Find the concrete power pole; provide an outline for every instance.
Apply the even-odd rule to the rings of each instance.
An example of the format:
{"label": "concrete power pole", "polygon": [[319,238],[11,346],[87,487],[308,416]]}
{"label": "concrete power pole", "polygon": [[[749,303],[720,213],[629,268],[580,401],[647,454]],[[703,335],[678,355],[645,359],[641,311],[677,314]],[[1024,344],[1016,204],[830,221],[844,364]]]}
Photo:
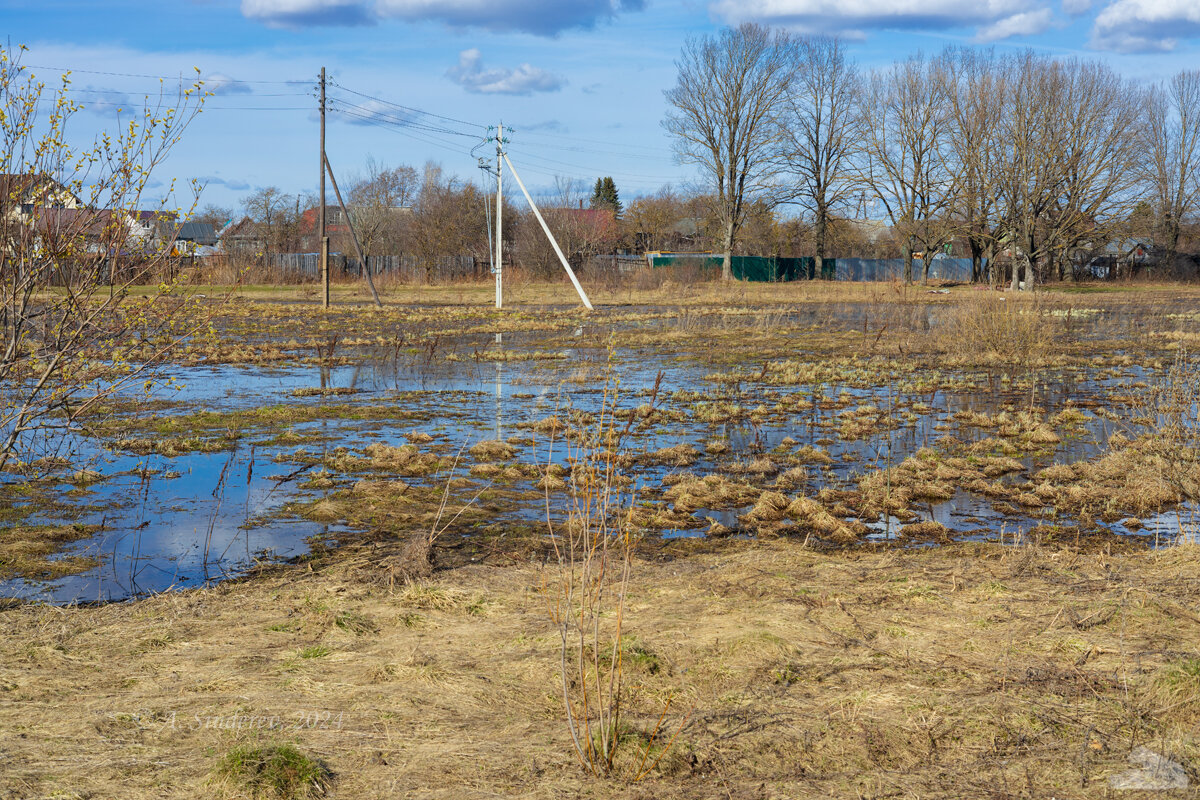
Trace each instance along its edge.
{"label": "concrete power pole", "polygon": [[503,308],[502,281],[503,264],[502,259],[502,220],[503,198],[502,190],[503,126],[501,122],[497,134],[497,182],[496,205],[495,282],[495,306],[498,310]]}
{"label": "concrete power pole", "polygon": [[325,186],[326,164],[326,69],[322,67],[320,73],[320,158],[319,204],[318,216],[320,261],[320,269],[322,285],[322,307],[328,309],[330,301],[330,290],[328,258],[329,254],[329,241],[326,230],[326,191]]}

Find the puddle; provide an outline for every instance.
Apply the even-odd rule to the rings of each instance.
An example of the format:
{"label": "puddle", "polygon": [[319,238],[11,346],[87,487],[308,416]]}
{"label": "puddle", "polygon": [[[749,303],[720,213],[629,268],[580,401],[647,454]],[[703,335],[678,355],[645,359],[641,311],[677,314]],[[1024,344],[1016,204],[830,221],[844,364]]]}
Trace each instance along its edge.
{"label": "puddle", "polygon": [[[115,478],[92,485],[79,502],[102,506],[77,521],[104,525],[101,533],[68,549],[63,555],[87,555],[100,561],[95,569],[49,583],[0,581],[0,594],[59,602],[116,600],[175,587],[194,586],[240,574],[261,560],[298,557],[308,551],[308,540],[344,533],[347,529],[279,514],[286,503],[321,496],[303,488],[303,477],[281,483],[273,478],[302,468],[298,447],[309,457],[328,455],[343,447],[352,454],[376,444],[403,446],[414,431],[433,437],[425,449],[455,459],[477,441],[514,439],[511,463],[567,466],[567,449],[530,429],[546,417],[596,412],[604,401],[608,366],[619,377],[622,410],[648,403],[655,386],[658,417],[631,426],[623,447],[638,462],[627,470],[653,500],[667,477],[687,471],[699,476],[715,473],[769,488],[801,447],[828,455],[829,464],[806,464],[802,493],[851,488],[862,474],[897,465],[923,448],[935,448],[948,437],[968,445],[995,434],[957,420],[960,411],[987,414],[1036,406],[1050,416],[1066,408],[1104,405],[1123,382],[1146,378],[1142,368],[1045,370],[1031,389],[1014,390],[1002,375],[982,371],[956,375],[961,386],[918,393],[886,386],[772,385],[755,380],[751,370],[734,382],[715,380],[705,353],[664,355],[642,347],[608,349],[609,325],[551,331],[446,336],[438,354],[370,346],[346,349],[340,356],[352,363],[190,367],[173,371],[182,388],[163,396],[177,405],[163,413],[240,412],[278,405],[309,409],[329,403],[352,409],[397,408],[395,417],[309,417],[287,427],[300,445],[277,442],[278,430],[248,430],[231,450],[171,457],[114,455],[92,438],[67,442],[74,459]],[[920,519],[936,521],[958,536],[986,538],[1028,530],[1040,522],[1035,516],[998,512],[991,501],[960,489],[950,500],[912,507]],[[1026,477],[1045,466],[1097,458],[1115,430],[1136,431],[1086,411],[1073,436],[1020,457]],[[1173,511],[1142,520],[1140,531],[1110,524],[1110,531],[1157,542],[1198,535],[1190,517]],[[840,324],[854,329],[878,309],[870,304],[843,305],[778,313],[793,324]],[[742,536],[741,508],[694,511],[695,525],[661,531],[667,538],[704,536],[712,520]],[[545,516],[544,497],[530,490],[528,500],[514,500],[500,519],[536,523]],[[696,448],[690,464],[647,463],[647,453],[682,445]],[[872,540],[896,538],[900,520],[865,521]],[[842,424],[859,412],[879,418],[860,436],[846,436]],[[704,404],[722,403],[736,410],[710,423],[699,413]],[[759,458],[778,462],[763,473],[737,473],[732,468]],[[351,485],[360,475],[333,475],[335,487]],[[710,456],[706,444],[723,441],[728,451]],[[434,486],[445,475],[412,480]],[[457,473],[465,476],[473,462],[465,457]],[[147,481],[138,476],[144,469],[159,473]],[[57,521],[35,515],[31,522]],[[517,484],[532,490],[532,479]],[[1116,316],[1108,324],[1128,324]]]}

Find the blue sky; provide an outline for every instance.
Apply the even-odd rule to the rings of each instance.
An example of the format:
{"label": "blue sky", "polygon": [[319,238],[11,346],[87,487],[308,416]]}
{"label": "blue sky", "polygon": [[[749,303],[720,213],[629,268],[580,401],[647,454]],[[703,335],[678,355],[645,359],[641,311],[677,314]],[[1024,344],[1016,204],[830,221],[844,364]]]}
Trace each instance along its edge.
{"label": "blue sky", "polygon": [[192,75],[197,66],[216,92],[158,176],[160,180],[200,178],[208,185],[200,202],[236,207],[253,189],[274,185],[289,193],[315,190],[318,162],[315,81],[322,65],[332,80],[327,150],[341,182],[349,182],[371,157],[389,166],[436,161],[465,180],[481,178],[471,151],[499,120],[513,129],[509,153],[534,194],[547,193],[559,175],[591,182],[612,174],[624,198],[694,181],[696,175],[673,162],[669,140],[659,124],[665,113],[663,91],[674,84],[676,58],[685,39],[747,20],[843,36],[863,67],[881,66],[915,51],[936,52],[947,44],[1033,48],[1052,54],[1101,59],[1131,78],[1153,82],[1196,64],[1200,32],[1200,3],[1195,0],[833,0],[165,0],[0,0],[0,35],[30,48],[22,60],[50,83],[63,68],[72,69],[73,98],[87,106],[77,130],[84,132],[115,124],[116,110],[159,90],[156,76]]}

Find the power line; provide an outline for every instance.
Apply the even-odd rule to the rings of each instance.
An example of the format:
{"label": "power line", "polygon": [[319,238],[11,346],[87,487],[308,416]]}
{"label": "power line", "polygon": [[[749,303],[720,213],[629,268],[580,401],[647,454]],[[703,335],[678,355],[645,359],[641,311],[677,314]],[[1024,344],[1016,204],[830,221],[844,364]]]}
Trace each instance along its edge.
{"label": "power line", "polygon": [[554,134],[523,130],[522,135],[531,137],[560,139],[569,141],[620,147],[634,149],[639,149],[657,153],[669,153],[668,149],[644,145],[617,143],[610,140],[599,140],[572,136],[564,134]]}
{"label": "power line", "polygon": [[331,98],[335,103],[352,108],[363,114],[404,127],[411,127],[435,133],[442,133],[476,139],[480,137],[476,134],[470,134],[444,127],[436,127],[420,123],[408,117],[401,117],[379,110],[356,104],[340,98]]}
{"label": "power line", "polygon": [[[153,95],[155,91],[139,90],[129,90],[105,88],[83,87],[72,87],[66,87],[65,91],[72,93],[88,93],[134,95],[140,94],[147,95]],[[307,92],[275,93],[261,93],[255,92],[251,94],[254,98],[271,97],[306,97],[311,95]],[[230,97],[230,95],[213,94],[215,96]]]}
{"label": "power line", "polygon": [[335,113],[360,120],[364,124],[378,127],[421,142],[439,147],[460,154],[465,154],[469,152],[464,148],[453,143],[427,138],[411,131],[411,126],[407,126],[380,120],[370,115],[366,115],[344,109],[330,109]]}
{"label": "power line", "polygon": [[[525,152],[520,157],[524,160],[530,160],[540,162],[554,166],[560,166],[578,170],[585,170],[589,172],[602,172],[610,167],[601,168],[576,162],[567,162]],[[652,181],[659,180],[675,180],[678,176],[659,176],[636,173],[626,173],[626,177],[636,177]]]}
{"label": "power line", "polygon": [[402,110],[430,116],[447,121],[478,128],[486,130],[487,126],[451,117],[446,116],[404,105],[356,91],[331,80],[332,85],[342,90],[366,99],[389,105]]}
{"label": "power line", "polygon": [[[103,75],[121,77],[129,77],[146,78],[162,80],[175,80],[182,79],[186,73],[170,76],[147,74],[112,72],[42,65],[31,65],[21,64],[21,69],[42,69],[74,74],[75,73]],[[222,76],[222,82],[265,84],[304,85],[308,81],[284,80],[245,80]],[[198,77],[197,80],[207,80],[202,77]]]}

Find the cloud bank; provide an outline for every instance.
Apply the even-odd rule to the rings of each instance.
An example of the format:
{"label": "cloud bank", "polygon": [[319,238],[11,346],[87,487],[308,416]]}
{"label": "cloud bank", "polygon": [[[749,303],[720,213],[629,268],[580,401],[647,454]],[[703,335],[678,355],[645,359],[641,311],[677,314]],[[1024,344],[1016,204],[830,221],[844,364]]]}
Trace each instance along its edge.
{"label": "cloud bank", "polygon": [[824,33],[862,38],[870,30],[891,29],[942,29],[974,27],[979,39],[991,40],[1042,32],[1052,21],[1052,11],[1031,0],[983,0],[979,2],[964,2],[960,0],[718,0],[710,4],[710,10],[718,17],[732,24],[753,21],[784,26],[804,33]]}
{"label": "cloud bank", "polygon": [[527,95],[536,92],[550,92],[560,90],[565,83],[562,78],[526,63],[514,68],[504,68],[488,69],[484,67],[480,51],[476,48],[460,52],[458,64],[447,71],[446,75],[469,92],[481,94]]}
{"label": "cloud bank", "polygon": [[1097,16],[1092,31],[1091,46],[1097,49],[1129,53],[1148,52],[1168,52],[1176,49],[1180,39],[1200,37],[1200,4],[1195,0],[1116,0],[1107,5]]}
{"label": "cloud bank", "polygon": [[398,20],[412,22],[438,22],[456,28],[477,28],[501,32],[522,32],[551,37],[568,29],[591,29],[623,13],[639,11],[645,7],[645,0],[242,0],[241,9],[245,17],[276,27],[348,26],[369,25],[385,20]]}

